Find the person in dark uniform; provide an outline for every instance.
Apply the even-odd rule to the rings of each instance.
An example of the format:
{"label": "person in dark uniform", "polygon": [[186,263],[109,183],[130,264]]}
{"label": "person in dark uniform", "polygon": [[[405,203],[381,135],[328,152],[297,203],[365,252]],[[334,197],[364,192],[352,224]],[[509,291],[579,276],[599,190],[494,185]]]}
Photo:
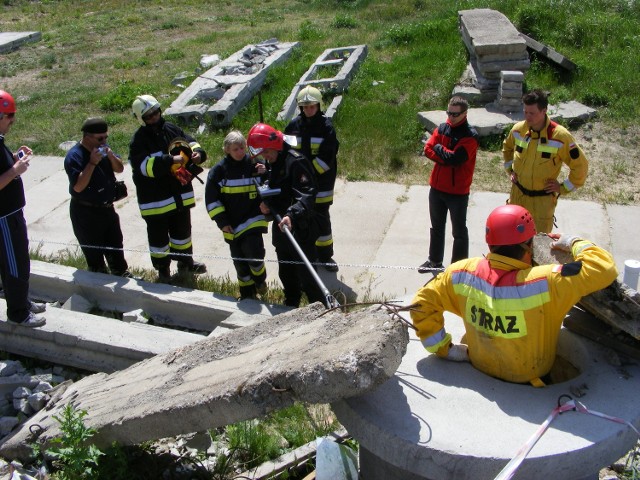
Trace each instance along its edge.
{"label": "person in dark uniform", "polygon": [[120,157],[116,155],[106,143],[108,136],[108,124],[101,118],[89,118],[81,125],[82,140],[70,149],[65,157],[64,166],[70,182],[69,189],[71,195],[70,208],[70,217],[74,232],[86,259],[89,271],[111,274],[126,277],[131,277],[123,250],[123,237],[119,217],[114,208],[115,188],[116,181],[114,172],[120,173],[125,169]]}
{"label": "person in dark uniform", "polygon": [[5,145],[5,137],[15,120],[16,108],[15,99],[8,93],[0,89],[0,272],[7,308],[6,314],[9,322],[32,328],[43,326],[46,322],[45,317],[36,314],[44,312],[45,304],[37,304],[30,301],[28,296],[30,268],[29,246],[26,223],[23,213],[23,209],[26,203],[23,184],[21,177],[28,169],[32,150],[26,146],[21,146],[15,154]]}
{"label": "person in dark uniform", "polygon": [[268,222],[260,210],[260,200],[254,181],[257,171],[257,166],[246,152],[246,141],[241,132],[234,130],[226,136],[223,143],[224,157],[209,171],[205,189],[205,201],[208,214],[222,232],[224,239],[228,243],[239,283],[240,299],[255,298],[256,294],[263,296],[267,293],[264,240],[262,235],[267,232]]}
{"label": "person in dark uniform", "polygon": [[312,162],[318,185],[318,193],[316,197],[315,209],[319,235],[316,241],[318,259],[327,271],[336,272],[340,269],[333,258],[334,252],[334,242],[330,214],[330,208],[333,203],[335,185],[337,173],[337,156],[339,144],[332,122],[322,111],[322,94],[316,87],[306,86],[297,94],[297,104],[301,113],[291,121],[284,130],[285,135],[291,135],[296,137],[296,145],[292,147],[300,152]]}
{"label": "person in dark uniform", "polygon": [[[197,166],[207,160],[207,154],[193,137],[186,134],[182,129],[163,118],[160,103],[152,95],[140,95],[132,103],[132,112],[142,125],[134,134],[130,143],[129,156],[141,214],[147,225],[147,232],[152,264],[158,272],[158,280],[167,283],[171,280],[170,265],[172,259],[177,261],[178,271],[196,274],[205,273],[207,269],[205,264],[193,261],[192,231],[190,211],[195,205],[194,191],[191,182],[193,175],[185,169],[189,164]],[[170,153],[168,148],[177,138],[185,141],[190,147],[190,157],[186,162],[183,155]]]}
{"label": "person in dark uniform", "polygon": [[[315,178],[310,161],[301,154],[292,149],[284,140],[283,133],[266,124],[258,123],[250,129],[247,139],[247,144],[253,157],[260,155],[268,162],[268,187],[273,190],[280,189],[278,194],[270,197],[261,203],[260,207],[264,215],[277,214],[281,216],[280,222],[272,227],[272,243],[275,248],[278,260],[279,276],[283,286],[285,297],[285,305],[298,307],[303,291],[306,295],[309,303],[325,300],[322,291],[300,258],[298,253],[284,232],[285,228],[290,230],[305,255],[309,259],[316,258],[315,240],[317,239],[317,228],[314,216],[314,208],[317,190]],[[260,168],[258,173],[264,173]]]}

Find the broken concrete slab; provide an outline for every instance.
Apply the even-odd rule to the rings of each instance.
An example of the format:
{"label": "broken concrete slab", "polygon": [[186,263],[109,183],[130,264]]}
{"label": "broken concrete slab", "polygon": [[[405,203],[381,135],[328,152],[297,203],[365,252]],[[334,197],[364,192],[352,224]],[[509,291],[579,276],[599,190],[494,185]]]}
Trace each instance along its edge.
{"label": "broken concrete slab", "polygon": [[96,372],[111,372],[124,369],[139,361],[203,339],[202,335],[137,323],[127,323],[120,320],[66,310],[49,306],[44,314],[48,323],[37,329],[26,328],[6,321],[6,302],[0,298],[0,350],[27,357]]}
{"label": "broken concrete slab", "polygon": [[[502,134],[506,128],[524,119],[523,111],[506,112],[491,103],[482,108],[468,108],[468,121],[477,131],[480,137],[496,134]],[[548,112],[550,119],[557,121],[564,121],[570,124],[584,122],[594,117],[597,111],[576,101],[560,102],[557,106],[549,105]],[[417,112],[418,120],[430,134],[435,127],[446,121],[446,111]]]}
{"label": "broken concrete slab", "polygon": [[[299,42],[279,42],[274,39],[255,45],[247,45],[229,57],[198,76],[172,103],[165,113],[178,118],[186,123],[202,123],[207,118],[215,127],[223,127],[228,125],[240,109],[244,107],[261,87],[270,68],[285,61]],[[216,93],[211,96],[202,95],[202,91]]]}
{"label": "broken concrete slab", "polygon": [[[312,85],[324,90],[329,90],[336,93],[342,93],[348,86],[351,79],[367,55],[367,45],[352,46],[326,49],[316,60],[302,76],[289,95],[277,117],[281,121],[288,121],[295,117],[298,113],[296,98],[301,89],[308,85]],[[341,95],[337,102],[332,101],[329,108],[324,111],[328,118],[332,118],[342,99]],[[326,67],[338,69],[335,75],[329,76],[322,70]]]}
{"label": "broken concrete slab", "polygon": [[17,49],[22,45],[26,43],[32,43],[40,41],[42,37],[41,31],[32,31],[30,32],[0,32],[0,54],[10,52]]}
{"label": "broken concrete slab", "polygon": [[255,301],[238,302],[232,298],[213,293],[103,274],[81,270],[61,265],[37,261],[31,261],[30,292],[34,298],[51,302],[58,301],[63,302],[76,293],[103,310],[125,312],[140,308],[158,325],[167,325],[205,332],[211,332],[218,328],[238,328],[288,310],[288,308],[280,305],[270,305]]}
{"label": "broken concrete slab", "polygon": [[[120,372],[89,376],[69,386],[57,401],[32,417],[10,436],[2,440],[0,454],[5,458],[25,458],[31,455],[33,438],[30,427],[36,424],[42,428],[38,440],[46,446],[51,439],[61,434],[58,423],[53,419],[68,404],[89,413],[84,419],[86,426],[98,430],[92,441],[100,448],[108,446],[114,441],[127,445],[178,434],[204,430],[264,415],[272,411],[292,405],[296,401],[324,403],[355,396],[376,388],[394,374],[407,348],[408,334],[405,324],[374,307],[346,315],[338,311],[327,312],[319,302],[307,307],[276,316],[249,329],[239,329],[222,337],[210,338],[143,361]],[[123,406],[114,410],[114,404]]]}
{"label": "broken concrete slab", "polygon": [[577,65],[567,58],[552,48],[542,43],[537,41],[523,33],[520,32],[521,37],[525,40],[527,47],[542,55],[568,71],[574,71],[577,67]]}

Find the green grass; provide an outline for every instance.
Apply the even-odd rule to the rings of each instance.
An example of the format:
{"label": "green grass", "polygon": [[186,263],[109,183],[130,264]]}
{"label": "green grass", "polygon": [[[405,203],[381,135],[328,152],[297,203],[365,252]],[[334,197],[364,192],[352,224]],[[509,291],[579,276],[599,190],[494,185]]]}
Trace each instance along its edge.
{"label": "green grass", "polygon": [[[180,72],[195,74],[201,54],[217,53],[223,58],[245,46],[274,36],[283,41],[298,41],[302,43],[290,60],[269,74],[262,92],[265,121],[284,127],[274,120],[292,87],[316,57],[326,48],[362,44],[368,44],[369,55],[352,82],[334,121],[341,140],[340,174],[348,179],[426,183],[427,176],[418,157],[423,130],[416,119],[416,112],[444,108],[451,91],[467,63],[467,53],[457,29],[458,9],[495,8],[507,15],[519,30],[547,43],[579,65],[577,71],[569,73],[536,56],[526,77],[527,88],[541,87],[551,91],[553,101],[573,99],[597,108],[601,120],[622,127],[633,124],[640,113],[639,102],[632,96],[639,88],[640,7],[637,2],[610,0],[555,2],[553,8],[541,0],[527,2],[471,0],[452,4],[427,0],[362,0],[202,1],[127,2],[86,0],[80,4],[67,0],[40,2],[17,0],[4,3],[1,30],[39,30],[44,40],[0,56],[0,85],[18,97],[18,119],[6,141],[11,145],[29,144],[38,154],[62,155],[58,143],[79,138],[79,127],[86,116],[103,115],[110,121],[112,148],[126,155],[129,139],[138,126],[128,110],[133,97],[140,92],[153,93],[166,108],[182,91],[170,82]],[[259,118],[257,98],[238,114],[229,129],[209,130],[198,137],[214,162],[220,158],[222,139],[231,127],[246,132]],[[496,190],[494,185],[475,182],[476,189]],[[483,176],[489,181],[496,173]]]}

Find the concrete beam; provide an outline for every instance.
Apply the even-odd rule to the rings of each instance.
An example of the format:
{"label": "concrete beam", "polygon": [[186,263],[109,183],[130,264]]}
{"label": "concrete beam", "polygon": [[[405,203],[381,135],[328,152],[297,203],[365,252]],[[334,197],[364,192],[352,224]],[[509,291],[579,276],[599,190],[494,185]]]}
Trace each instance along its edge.
{"label": "concrete beam", "polygon": [[232,298],[212,293],[164,284],[133,280],[100,273],[95,273],[55,264],[37,261],[31,261],[30,293],[35,298],[51,302],[56,301],[64,302],[74,294],[78,294],[94,303],[103,310],[112,310],[122,312],[141,309],[152,318],[155,324],[186,328],[203,332],[210,332],[220,327],[229,328],[237,328],[272,316],[287,310],[286,307],[265,304],[257,301],[248,301],[238,302]]}
{"label": "concrete beam", "polygon": [[42,37],[41,31],[32,31],[30,32],[0,32],[0,54],[7,53],[17,49],[22,45],[26,43],[32,43],[40,41]]}
{"label": "concrete beam", "polygon": [[209,338],[148,359],[120,372],[91,375],[68,387],[57,402],[33,416],[16,431],[1,441],[0,453],[3,457],[23,459],[31,455],[34,438],[30,431],[32,425],[38,424],[42,429],[38,439],[45,449],[51,439],[61,434],[58,423],[53,418],[69,403],[88,412],[84,420],[86,425],[98,431],[92,440],[100,449],[116,441],[126,445],[188,432],[201,431],[260,416],[300,401],[314,403],[327,403],[371,391],[393,376],[406,350],[408,339],[406,326],[375,307],[346,315],[338,311],[327,312],[319,302],[305,308],[294,310],[257,324],[253,328],[236,330],[223,337]]}
{"label": "concrete beam", "polygon": [[45,326],[35,329],[27,328],[6,322],[6,302],[2,299],[0,303],[0,350],[23,356],[91,371],[100,372],[111,372],[124,369],[141,360],[196,342],[205,337],[196,334],[136,323],[128,323],[117,320],[84,313],[49,307],[44,315],[48,321]]}
{"label": "concrete beam", "polygon": [[521,37],[525,40],[527,47],[538,53],[539,53],[563,68],[569,71],[574,71],[577,67],[577,65],[567,58],[552,48],[520,32]]}
{"label": "concrete beam", "polygon": [[[318,86],[341,94],[347,87],[351,79],[367,55],[367,46],[362,44],[354,46],[326,49],[316,60],[302,76],[289,95],[277,117],[278,120],[290,120],[298,114],[296,98],[301,89],[308,85]],[[318,71],[323,67],[342,65],[337,73],[331,77],[317,78]],[[336,103],[331,102],[331,107],[324,112],[331,119],[341,100]]]}

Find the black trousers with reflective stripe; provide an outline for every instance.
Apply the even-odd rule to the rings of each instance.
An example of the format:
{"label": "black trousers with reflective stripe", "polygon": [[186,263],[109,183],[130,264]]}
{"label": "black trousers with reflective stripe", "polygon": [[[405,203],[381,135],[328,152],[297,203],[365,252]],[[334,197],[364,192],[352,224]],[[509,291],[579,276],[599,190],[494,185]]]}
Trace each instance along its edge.
{"label": "black trousers with reflective stripe", "polygon": [[[169,253],[162,255],[151,255],[151,260],[154,268],[158,270],[169,267],[172,259],[184,264],[189,265],[193,264],[193,257],[192,259],[193,248],[191,244],[186,248],[176,248],[174,244],[181,245],[191,238],[191,222],[189,209],[178,209],[163,214],[146,216],[143,217],[147,225],[148,242],[151,250],[156,251],[163,249],[169,246]],[[187,255],[171,255],[175,253],[185,254]]]}
{"label": "black trousers with reflective stripe", "polygon": [[29,246],[26,223],[22,210],[20,210],[0,219],[0,271],[7,307],[7,319],[16,322],[23,322],[29,314],[30,302],[28,297],[30,269]]}
{"label": "black trousers with reflective stripe", "polygon": [[252,262],[237,260],[243,258],[264,260],[265,254],[264,243],[262,233],[258,232],[248,232],[243,235],[229,244],[231,256],[234,258],[233,262],[239,280],[250,278],[254,283],[250,285],[240,286],[240,293],[242,298],[254,296],[255,292],[255,286],[265,282],[266,278],[266,269],[263,269],[263,273],[256,275],[252,272],[251,266],[255,270],[260,270],[264,265],[264,261]]}

